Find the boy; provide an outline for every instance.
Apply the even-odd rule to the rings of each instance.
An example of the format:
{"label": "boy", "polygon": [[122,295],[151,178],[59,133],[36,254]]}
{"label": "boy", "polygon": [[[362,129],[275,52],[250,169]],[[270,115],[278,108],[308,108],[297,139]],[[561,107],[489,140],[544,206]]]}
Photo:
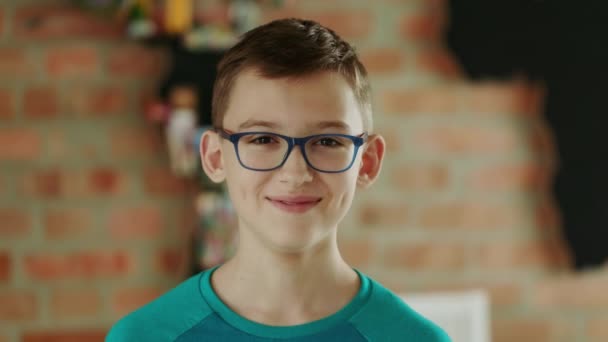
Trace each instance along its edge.
{"label": "boy", "polygon": [[340,255],[337,244],[337,226],[349,209],[356,189],[369,187],[379,174],[386,144],[381,136],[372,134],[370,90],[365,70],[351,46],[330,30],[312,21],[293,19],[285,19],[268,23],[245,34],[241,41],[226,53],[219,65],[212,102],[214,131],[207,131],[201,139],[200,152],[204,171],[215,182],[225,181],[238,217],[239,241],[236,255],[224,264],[196,275],[169,292],[119,321],[108,334],[107,341],[418,341],[449,341],[449,337],[438,327],[416,313],[389,291],[373,280],[347,265]]}

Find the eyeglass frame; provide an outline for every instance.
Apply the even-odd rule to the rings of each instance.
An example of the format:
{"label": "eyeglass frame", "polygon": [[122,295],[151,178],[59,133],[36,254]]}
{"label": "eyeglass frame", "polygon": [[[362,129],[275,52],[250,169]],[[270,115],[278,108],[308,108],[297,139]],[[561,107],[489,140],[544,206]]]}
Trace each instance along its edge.
{"label": "eyeglass frame", "polygon": [[[336,133],[318,134],[298,138],[272,132],[262,131],[235,132],[222,128],[214,128],[213,131],[233,144],[238,161],[242,167],[249,170],[262,172],[271,171],[281,168],[285,163],[293,150],[295,146],[299,146],[302,155],[307,165],[311,168],[319,172],[326,173],[341,173],[350,169],[354,163],[359,149],[367,140],[368,136],[368,132],[364,132],[357,136]],[[259,169],[248,167],[242,162],[238,148],[238,141],[244,136],[253,134],[267,134],[279,137],[288,142],[288,147],[282,161],[275,167],[267,169]],[[307,157],[305,145],[309,140],[325,136],[333,136],[347,138],[353,142],[355,149],[354,149],[352,158],[347,167],[337,171],[328,171],[319,169],[313,166]]]}

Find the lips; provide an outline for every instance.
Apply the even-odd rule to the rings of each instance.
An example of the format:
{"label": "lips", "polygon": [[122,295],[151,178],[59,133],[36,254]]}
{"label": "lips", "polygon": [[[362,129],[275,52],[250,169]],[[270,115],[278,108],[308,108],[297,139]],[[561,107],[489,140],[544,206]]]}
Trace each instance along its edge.
{"label": "lips", "polygon": [[283,211],[291,213],[303,213],[311,209],[317,205],[322,199],[322,198],[314,196],[273,196],[267,198],[274,206]]}

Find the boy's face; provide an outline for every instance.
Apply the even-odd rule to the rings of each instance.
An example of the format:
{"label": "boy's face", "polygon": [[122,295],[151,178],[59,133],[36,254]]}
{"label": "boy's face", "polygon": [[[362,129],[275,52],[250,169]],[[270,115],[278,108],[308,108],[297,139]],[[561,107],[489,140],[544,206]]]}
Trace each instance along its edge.
{"label": "boy's face", "polygon": [[[365,186],[372,182],[379,170],[385,143],[380,136],[373,136],[359,150],[353,165],[349,170],[339,173],[322,173],[309,167],[303,157],[299,146],[294,148],[282,167],[271,171],[254,171],[246,169],[239,163],[233,144],[214,133],[206,133],[201,146],[203,165],[208,175],[216,181],[226,180],[229,193],[239,217],[241,238],[252,238],[274,250],[292,252],[304,250],[332,237],[338,224],[350,207],[357,185]],[[339,74],[328,72],[295,79],[268,79],[257,75],[252,69],[239,75],[231,92],[230,99],[223,123],[225,129],[232,132],[272,132],[294,137],[302,137],[317,134],[337,133],[357,136],[364,132],[362,116],[358,104],[348,83]]]}

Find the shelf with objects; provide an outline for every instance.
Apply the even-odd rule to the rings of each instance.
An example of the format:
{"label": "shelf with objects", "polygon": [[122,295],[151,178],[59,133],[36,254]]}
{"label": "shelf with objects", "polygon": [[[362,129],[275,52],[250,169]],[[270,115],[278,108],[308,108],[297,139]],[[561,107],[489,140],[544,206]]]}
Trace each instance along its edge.
{"label": "shelf with objects", "polygon": [[282,6],[282,1],[228,0],[217,1],[205,0],[128,0],[124,1],[74,0],[80,6],[96,12],[112,15],[122,25],[129,38],[147,45],[167,47],[170,54],[170,65],[154,97],[145,101],[143,112],[148,120],[157,124],[162,128],[172,172],[177,176],[196,180],[201,189],[193,200],[198,215],[192,236],[191,246],[184,246],[192,249],[190,275],[224,262],[231,256],[237,241],[235,214],[224,186],[210,181],[202,170],[198,150],[201,134],[211,128],[211,103],[213,83],[216,75],[216,66],[225,50],[234,44],[240,35],[258,24],[262,8],[274,8]]}

